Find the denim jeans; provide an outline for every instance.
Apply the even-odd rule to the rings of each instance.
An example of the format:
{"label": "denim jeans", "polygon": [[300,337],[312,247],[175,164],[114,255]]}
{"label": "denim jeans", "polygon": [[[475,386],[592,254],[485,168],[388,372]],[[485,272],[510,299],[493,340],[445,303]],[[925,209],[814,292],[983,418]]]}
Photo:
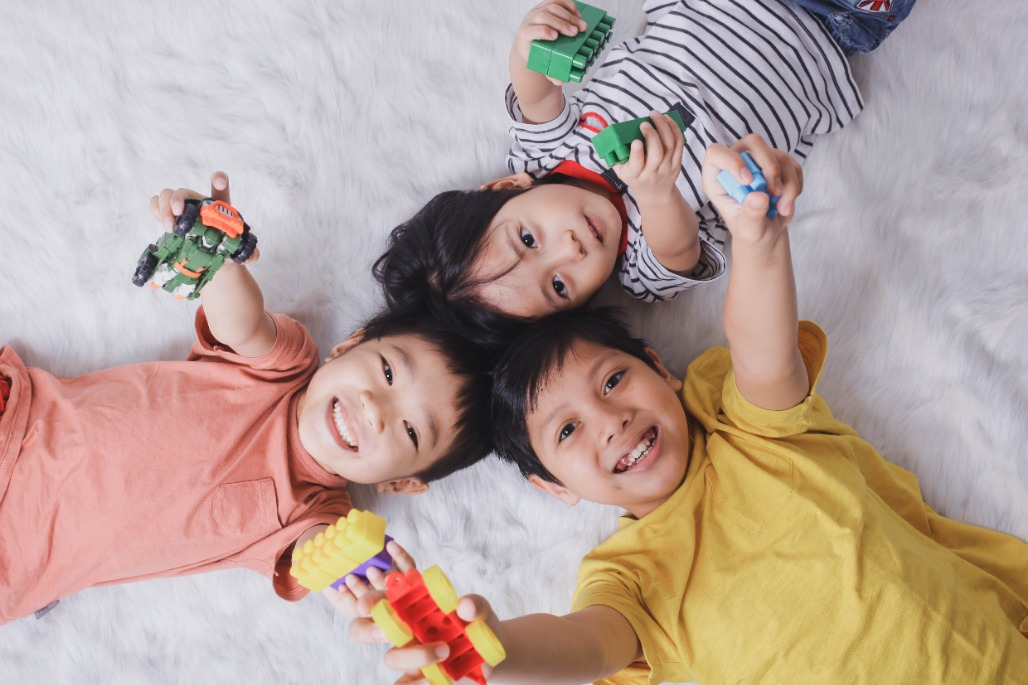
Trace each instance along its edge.
{"label": "denim jeans", "polygon": [[818,18],[847,55],[856,52],[870,52],[879,46],[884,40],[909,14],[916,0],[790,0],[795,4],[808,10]]}

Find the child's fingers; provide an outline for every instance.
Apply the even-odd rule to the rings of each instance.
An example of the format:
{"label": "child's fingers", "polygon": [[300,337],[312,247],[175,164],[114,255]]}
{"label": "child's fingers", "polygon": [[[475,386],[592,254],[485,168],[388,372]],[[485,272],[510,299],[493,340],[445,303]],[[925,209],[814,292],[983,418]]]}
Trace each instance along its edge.
{"label": "child's fingers", "polygon": [[778,152],[773,148],[758,134],[750,134],[738,142],[733,149],[739,152],[747,151],[760,169],[768,185],[768,189],[772,195],[780,195],[782,191],[782,183]]}
{"label": "child's fingers", "polygon": [[615,173],[623,180],[628,181],[636,179],[641,174],[645,164],[646,157],[645,148],[642,140],[634,140],[630,147],[629,158],[622,164],[614,165]]}
{"label": "child's fingers", "polygon": [[661,157],[664,162],[671,156],[665,153],[673,150],[675,146],[675,140],[674,131],[677,127],[669,116],[653,111],[650,115],[651,120],[654,124],[654,128],[659,138],[661,149]]}
{"label": "child's fingers", "polygon": [[549,14],[567,23],[567,28],[573,32],[566,35],[574,35],[587,28],[587,23],[582,19],[577,6],[574,0],[549,0],[551,1],[542,3],[538,6],[540,13]]}
{"label": "child's fingers", "polygon": [[358,616],[357,609],[357,600],[355,596],[347,590],[340,591],[330,586],[322,590],[321,593],[331,605],[345,615],[355,618]]}
{"label": "child's fingers", "polygon": [[405,548],[394,540],[388,542],[386,548],[392,558],[394,568],[400,572],[404,573],[416,567],[416,563],[413,557],[407,552]]}
{"label": "child's fingers", "polygon": [[659,166],[664,155],[661,135],[655,123],[645,122],[640,127],[640,132],[642,133],[645,153],[643,170],[653,172]]}
{"label": "child's fingers", "polygon": [[401,648],[394,648],[388,651],[384,658],[385,665],[394,670],[406,672],[412,674],[424,667],[443,660],[449,656],[449,646],[445,643],[438,643],[414,644]]}
{"label": "child's fingers", "polygon": [[753,178],[740,154],[717,142],[707,147],[702,166],[703,188],[712,200],[727,197],[727,193],[717,180],[717,175],[722,171],[728,171],[735,179],[744,184],[752,182]]}
{"label": "child's fingers", "polygon": [[385,590],[385,582],[386,574],[376,567],[372,567],[367,570],[368,584],[376,590]]}
{"label": "child's fingers", "polygon": [[364,617],[370,616],[372,607],[380,600],[386,597],[385,591],[376,589],[370,590],[357,599],[357,614]]}
{"label": "child's fingers", "polygon": [[344,578],[344,584],[347,590],[352,594],[354,598],[358,599],[368,592],[370,591],[369,585],[361,580],[361,578],[355,574],[351,573]]}
{"label": "child's fingers", "polygon": [[388,639],[383,632],[374,622],[369,616],[362,616],[351,621],[349,629],[350,634],[353,639],[363,644],[376,644],[387,643]]}
{"label": "child's fingers", "polygon": [[792,217],[794,210],[794,204],[797,197],[801,194],[803,187],[803,176],[802,169],[798,162],[787,156],[781,163],[781,175],[782,187],[779,199],[775,205],[780,214]]}
{"label": "child's fingers", "polygon": [[231,205],[230,195],[229,180],[227,173],[220,171],[215,171],[211,177],[211,192],[210,197],[215,200],[221,200]]}
{"label": "child's fingers", "polygon": [[170,198],[174,191],[169,188],[165,188],[157,195],[152,196],[150,203],[150,207],[151,211],[155,217],[164,227],[166,231],[172,230],[174,223],[174,217],[171,212],[170,207]]}

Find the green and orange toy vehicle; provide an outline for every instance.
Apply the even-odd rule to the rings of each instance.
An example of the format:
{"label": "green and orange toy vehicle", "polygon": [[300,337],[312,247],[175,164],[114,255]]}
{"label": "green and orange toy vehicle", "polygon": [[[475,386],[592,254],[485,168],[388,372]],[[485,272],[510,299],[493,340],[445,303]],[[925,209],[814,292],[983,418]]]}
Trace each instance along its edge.
{"label": "green and orange toy vehicle", "polygon": [[203,200],[187,199],[184,210],[178,217],[171,233],[166,233],[154,244],[150,244],[140,256],[132,281],[138,287],[150,281],[152,286],[173,293],[177,299],[197,299],[201,291],[228,258],[241,264],[251,257],[257,245],[257,239],[236,209],[225,202],[208,198]]}

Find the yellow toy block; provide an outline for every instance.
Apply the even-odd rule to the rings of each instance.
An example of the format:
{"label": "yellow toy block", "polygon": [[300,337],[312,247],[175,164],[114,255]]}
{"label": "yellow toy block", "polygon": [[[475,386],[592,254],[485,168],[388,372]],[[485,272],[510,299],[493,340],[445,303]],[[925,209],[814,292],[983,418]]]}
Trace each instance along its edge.
{"label": "yellow toy block", "polygon": [[353,571],[383,550],[385,545],[385,519],[370,512],[352,509],[347,516],[340,518],[335,524],[305,543],[301,549],[294,549],[290,573],[302,585],[313,591],[319,592],[347,574]]}

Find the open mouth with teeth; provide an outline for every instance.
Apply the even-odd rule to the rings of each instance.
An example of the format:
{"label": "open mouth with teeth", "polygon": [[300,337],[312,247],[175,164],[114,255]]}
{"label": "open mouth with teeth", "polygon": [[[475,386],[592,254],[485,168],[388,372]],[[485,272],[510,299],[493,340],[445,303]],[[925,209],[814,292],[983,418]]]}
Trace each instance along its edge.
{"label": "open mouth with teeth", "polygon": [[658,435],[658,429],[654,426],[644,434],[639,442],[631,452],[623,456],[617,463],[613,471],[617,474],[625,473],[633,468],[647,457],[654,445]]}
{"label": "open mouth with teeth", "polygon": [[335,429],[335,436],[340,445],[352,451],[356,451],[358,444],[356,438],[347,424],[339,400],[334,398],[330,406],[330,426]]}

